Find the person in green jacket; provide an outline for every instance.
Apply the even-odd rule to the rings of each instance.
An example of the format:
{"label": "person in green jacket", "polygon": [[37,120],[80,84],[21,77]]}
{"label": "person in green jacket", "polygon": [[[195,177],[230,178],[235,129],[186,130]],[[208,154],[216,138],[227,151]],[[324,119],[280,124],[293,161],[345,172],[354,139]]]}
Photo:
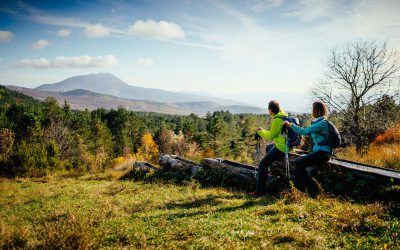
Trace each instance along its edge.
{"label": "person in green jacket", "polygon": [[268,103],[268,109],[269,113],[272,117],[271,130],[265,130],[262,128],[257,128],[257,134],[264,139],[271,141],[273,142],[266,147],[266,154],[259,164],[258,169],[256,191],[249,194],[252,195],[261,195],[265,193],[266,181],[268,174],[268,167],[272,165],[273,162],[282,158],[285,156],[285,146],[286,141],[282,134],[282,126],[284,121],[283,118],[288,116],[284,111],[280,109],[280,106],[278,102],[273,100]]}

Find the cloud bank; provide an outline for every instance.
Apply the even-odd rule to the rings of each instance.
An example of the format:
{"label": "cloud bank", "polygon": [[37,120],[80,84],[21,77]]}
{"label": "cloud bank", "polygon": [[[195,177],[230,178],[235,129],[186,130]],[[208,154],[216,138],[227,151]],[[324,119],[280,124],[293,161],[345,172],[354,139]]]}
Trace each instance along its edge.
{"label": "cloud bank", "polygon": [[14,65],[18,66],[16,67],[31,68],[43,69],[56,68],[97,68],[102,67],[113,66],[117,64],[117,60],[114,55],[96,56],[83,55],[81,56],[76,56],[70,57],[60,56],[53,59],[40,58],[36,59],[24,59]]}

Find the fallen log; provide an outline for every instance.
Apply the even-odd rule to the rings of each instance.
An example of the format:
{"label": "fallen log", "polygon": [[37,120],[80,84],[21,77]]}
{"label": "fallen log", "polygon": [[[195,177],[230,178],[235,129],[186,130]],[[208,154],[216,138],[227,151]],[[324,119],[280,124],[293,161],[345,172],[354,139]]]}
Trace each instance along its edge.
{"label": "fallen log", "polygon": [[252,166],[235,162],[222,159],[218,159],[204,158],[201,164],[204,170],[205,169],[224,169],[236,179],[235,181],[239,182],[243,184],[243,186],[254,186],[256,182],[255,173],[256,173],[256,169]]}
{"label": "fallen log", "polygon": [[[356,191],[357,194],[363,193],[364,196],[377,196],[381,190],[393,184],[400,184],[400,172],[396,171],[343,160],[335,158],[332,158],[328,163],[321,167],[313,166],[309,166],[307,169],[308,174],[324,182],[322,186],[327,188],[327,190],[335,192],[341,195],[346,195]],[[194,162],[178,156],[165,155],[160,157],[159,164],[164,168],[176,171],[185,171],[195,178],[200,177],[194,173],[200,170],[202,180],[209,181],[211,185],[220,184],[232,186],[242,187],[250,189],[255,187],[256,179],[257,167],[237,162],[219,158],[215,159],[207,158],[203,159],[200,165]],[[286,178],[285,163],[284,159],[275,162],[270,168],[271,175]],[[289,154],[291,178],[294,178],[294,160],[301,156],[298,152]],[[272,180],[277,178],[269,178]]]}
{"label": "fallen log", "polygon": [[156,167],[149,163],[145,162],[136,161],[132,166],[131,170],[127,172],[122,176],[118,179],[123,180],[134,180],[138,179],[142,180],[144,176],[152,171],[157,172],[159,171],[159,168]]}
{"label": "fallen log", "polygon": [[136,161],[133,165],[133,170],[140,170],[149,171],[151,170],[156,171],[160,170],[158,168],[146,162],[144,162]]}
{"label": "fallen log", "polygon": [[[336,158],[332,158],[327,164],[318,170],[319,172],[334,171],[339,173],[346,172],[354,172],[357,177],[369,181],[374,181],[381,184],[389,183],[400,184],[400,172],[393,170],[349,161]],[[205,158],[200,165],[194,162],[178,156],[172,155],[165,155],[160,157],[159,164],[164,167],[168,167],[178,169],[185,169],[190,168],[193,173],[202,168],[221,168],[223,167],[232,170],[233,173],[239,174],[245,176],[254,176],[257,170],[256,166],[249,165],[220,158],[215,159]],[[284,159],[274,162],[270,168],[272,175],[283,177],[286,177],[285,164]],[[296,151],[296,153],[290,153],[289,156],[291,176],[294,176],[294,160],[303,155]],[[318,166],[309,166],[307,169],[308,172],[312,172],[316,170]]]}
{"label": "fallen log", "polygon": [[184,171],[190,170],[192,174],[201,169],[201,166],[194,162],[174,155],[164,155],[160,157],[158,162],[160,166],[164,167],[166,169],[173,169],[177,170]]}
{"label": "fallen log", "polygon": [[[355,177],[364,180],[368,182],[382,185],[391,184],[400,184],[400,172],[395,170],[364,164],[332,157],[325,166],[324,166],[318,171],[322,172],[326,172],[333,171],[339,173],[353,173]],[[295,159],[303,155],[301,151],[298,150],[290,154],[291,159]],[[317,166],[313,166],[314,170]]]}

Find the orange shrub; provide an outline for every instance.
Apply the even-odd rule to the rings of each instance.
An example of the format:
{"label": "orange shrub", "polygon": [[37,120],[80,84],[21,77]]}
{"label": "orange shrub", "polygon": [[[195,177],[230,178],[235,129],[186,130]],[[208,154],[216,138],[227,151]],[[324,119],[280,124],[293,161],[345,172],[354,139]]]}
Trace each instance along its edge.
{"label": "orange shrub", "polygon": [[205,148],[204,154],[204,158],[213,158],[215,155],[213,150],[209,148],[207,148],[206,150]]}
{"label": "orange shrub", "polygon": [[400,123],[397,123],[396,125],[392,127],[387,130],[382,134],[378,135],[373,143],[376,144],[395,143],[400,143]]}

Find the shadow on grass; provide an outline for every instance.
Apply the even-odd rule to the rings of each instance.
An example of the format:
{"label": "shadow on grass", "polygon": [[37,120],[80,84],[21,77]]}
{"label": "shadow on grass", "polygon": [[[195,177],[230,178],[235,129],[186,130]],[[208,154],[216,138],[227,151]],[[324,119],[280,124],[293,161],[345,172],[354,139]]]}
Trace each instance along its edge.
{"label": "shadow on grass", "polygon": [[171,202],[165,205],[164,208],[169,209],[187,209],[198,208],[206,205],[213,206],[219,205],[223,203],[220,199],[226,198],[222,196],[208,196],[205,198],[192,200],[190,201],[183,201]]}
{"label": "shadow on grass", "polygon": [[[317,177],[319,191],[313,196],[316,197],[320,190],[323,196],[327,196],[344,200],[363,205],[379,202],[384,203],[388,205],[388,212],[391,217],[400,218],[400,214],[399,209],[400,205],[400,188],[393,187],[388,189],[383,187],[368,186],[368,183],[359,180],[350,174],[335,175],[326,173]],[[155,173],[133,171],[122,177],[121,180],[133,180],[148,183],[157,183],[172,184],[181,186],[206,187],[213,187],[222,188],[230,191],[242,193],[250,190],[247,188],[236,186],[236,183],[218,179],[221,176],[217,175],[210,183],[191,178],[191,173],[175,171],[162,171]],[[164,208],[171,209],[191,209],[200,208],[203,206],[218,206],[222,204],[224,199],[245,198],[246,202],[240,206],[220,208],[226,210],[227,212],[242,209],[261,204],[268,205],[265,198],[257,199],[252,198],[242,195],[224,197],[218,196],[208,197],[201,199],[178,201],[165,205]],[[271,198],[276,199],[291,188],[290,181],[285,178],[278,178],[267,182],[267,189]],[[192,214],[184,213],[179,217],[190,216],[194,216],[207,213],[198,211]]]}
{"label": "shadow on grass", "polygon": [[[152,219],[163,217],[168,220],[172,220],[182,218],[188,218],[208,214],[211,212],[214,214],[226,213],[230,213],[250,208],[256,206],[266,206],[274,203],[278,200],[271,196],[267,196],[256,198],[251,197],[246,195],[212,195],[204,198],[187,201],[179,202],[172,202],[167,204],[159,208],[162,209],[172,210],[177,209],[187,211],[185,212],[179,212],[175,213],[173,212],[165,214],[152,215],[147,218],[154,218]],[[244,199],[243,203],[239,205],[222,207],[214,210],[209,210],[210,206],[219,206],[225,203],[224,200],[231,200],[233,199]],[[190,211],[193,209],[201,209],[196,211]]]}

